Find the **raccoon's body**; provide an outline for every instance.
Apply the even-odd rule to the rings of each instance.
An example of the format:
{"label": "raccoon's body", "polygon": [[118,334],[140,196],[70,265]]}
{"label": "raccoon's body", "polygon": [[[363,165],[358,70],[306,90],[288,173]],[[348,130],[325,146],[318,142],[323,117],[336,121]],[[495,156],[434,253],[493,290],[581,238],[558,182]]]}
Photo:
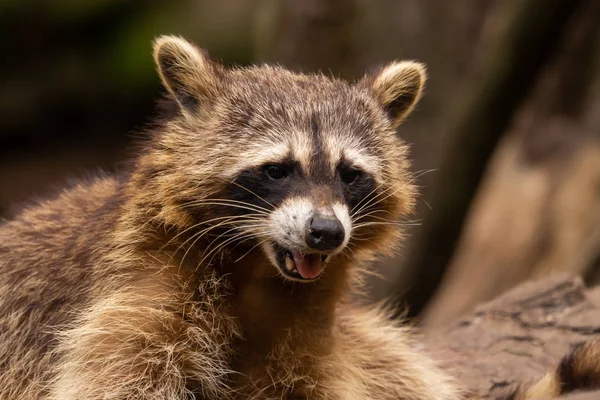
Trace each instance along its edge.
{"label": "raccoon's body", "polygon": [[264,66],[227,71],[183,39],[164,36],[154,46],[160,76],[178,108],[178,114],[159,123],[129,172],[119,177],[102,177],[80,184],[30,208],[0,226],[0,399],[379,399],[462,399],[462,391],[432,361],[414,351],[408,331],[390,322],[383,311],[356,306],[349,298],[362,277],[357,265],[377,254],[389,253],[402,232],[396,220],[411,210],[414,193],[404,147],[394,130],[419,99],[424,78],[423,66],[409,62],[392,64],[352,85],[320,76],[294,74],[283,69]]}

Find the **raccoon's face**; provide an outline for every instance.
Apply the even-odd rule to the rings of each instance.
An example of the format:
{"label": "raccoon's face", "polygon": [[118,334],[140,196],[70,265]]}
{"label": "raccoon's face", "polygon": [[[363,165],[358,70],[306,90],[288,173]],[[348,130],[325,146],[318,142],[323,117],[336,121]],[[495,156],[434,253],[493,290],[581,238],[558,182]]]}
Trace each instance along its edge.
{"label": "raccoon's face", "polygon": [[180,153],[179,160],[188,160],[188,165],[175,165],[179,177],[185,174],[189,187],[204,189],[185,193],[181,203],[196,205],[200,219],[214,227],[203,225],[202,229],[219,233],[204,256],[209,257],[227,249],[231,253],[244,255],[252,251],[260,250],[285,278],[300,281],[311,281],[320,277],[326,266],[337,259],[348,259],[365,253],[389,251],[397,239],[399,232],[397,220],[413,206],[413,189],[407,169],[406,148],[394,130],[412,109],[420,96],[424,79],[424,67],[414,62],[394,63],[352,85],[318,75],[299,75],[280,68],[267,67],[233,70],[226,70],[186,41],[173,37],[162,37],[155,44],[155,57],[163,83],[180,105],[181,117],[172,123],[173,139],[165,139],[171,152]]}

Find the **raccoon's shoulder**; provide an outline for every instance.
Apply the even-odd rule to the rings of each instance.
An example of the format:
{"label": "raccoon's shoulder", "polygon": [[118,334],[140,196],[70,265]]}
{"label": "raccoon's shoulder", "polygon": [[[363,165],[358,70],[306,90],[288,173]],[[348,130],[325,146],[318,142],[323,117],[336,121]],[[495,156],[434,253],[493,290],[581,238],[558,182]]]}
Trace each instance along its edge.
{"label": "raccoon's shoulder", "polygon": [[54,245],[58,246],[69,238],[73,238],[94,231],[98,234],[99,226],[106,222],[117,210],[122,203],[122,178],[116,175],[99,174],[68,182],[63,188],[52,190],[44,196],[38,196],[14,209],[9,213],[8,218],[0,224],[0,247],[9,248],[38,247]]}

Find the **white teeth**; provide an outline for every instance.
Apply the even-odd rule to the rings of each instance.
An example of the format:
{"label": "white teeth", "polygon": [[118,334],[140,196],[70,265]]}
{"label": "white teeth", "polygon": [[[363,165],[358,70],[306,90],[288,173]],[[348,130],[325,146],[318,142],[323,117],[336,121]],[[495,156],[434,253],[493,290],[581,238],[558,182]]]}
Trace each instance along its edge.
{"label": "white teeth", "polygon": [[298,273],[297,269],[295,268],[291,271],[294,273]]}
{"label": "white teeth", "polygon": [[285,261],[286,269],[289,271],[295,270],[295,266],[293,261],[290,257],[286,257]]}

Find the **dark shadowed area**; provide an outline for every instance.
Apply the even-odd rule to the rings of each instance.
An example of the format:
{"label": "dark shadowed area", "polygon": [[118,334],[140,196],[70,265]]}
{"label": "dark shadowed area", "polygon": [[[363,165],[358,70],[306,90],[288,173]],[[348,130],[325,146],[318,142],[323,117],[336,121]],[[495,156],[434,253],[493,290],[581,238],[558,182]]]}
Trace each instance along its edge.
{"label": "dark shadowed area", "polygon": [[413,59],[426,63],[430,75],[424,99],[398,133],[412,145],[413,168],[421,188],[417,214],[409,220],[411,235],[396,258],[381,260],[376,267],[382,278],[372,278],[370,292],[372,301],[391,297],[428,326],[439,326],[473,310],[476,305],[489,300],[527,279],[562,273],[581,275],[587,284],[598,283],[600,273],[600,0],[464,0],[446,1],[424,0],[285,0],[71,1],[0,0],[0,216],[5,218],[30,198],[40,197],[74,179],[102,171],[116,172],[134,152],[133,144],[151,118],[162,93],[151,56],[151,41],[159,34],[179,34],[197,43],[224,64],[279,63],[296,71],[320,72],[356,80],[368,69],[395,59]]}

